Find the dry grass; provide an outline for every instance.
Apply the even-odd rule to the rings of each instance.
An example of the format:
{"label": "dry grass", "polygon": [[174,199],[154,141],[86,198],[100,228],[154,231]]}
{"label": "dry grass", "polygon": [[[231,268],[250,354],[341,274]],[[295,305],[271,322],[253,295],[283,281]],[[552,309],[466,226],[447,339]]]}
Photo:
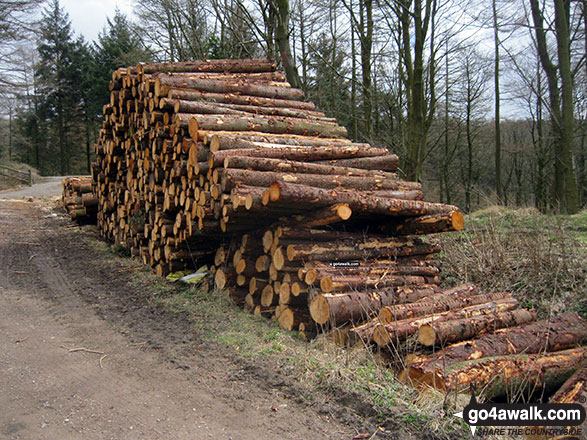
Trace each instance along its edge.
{"label": "dry grass", "polygon": [[541,318],[562,311],[573,310],[583,315],[587,314],[587,210],[574,216],[551,216],[543,215],[532,209],[509,210],[495,207],[467,216],[465,231],[444,235],[441,239],[444,250],[441,257],[445,284],[453,285],[465,282],[472,282],[478,285],[482,291],[510,291],[524,306],[535,308]]}

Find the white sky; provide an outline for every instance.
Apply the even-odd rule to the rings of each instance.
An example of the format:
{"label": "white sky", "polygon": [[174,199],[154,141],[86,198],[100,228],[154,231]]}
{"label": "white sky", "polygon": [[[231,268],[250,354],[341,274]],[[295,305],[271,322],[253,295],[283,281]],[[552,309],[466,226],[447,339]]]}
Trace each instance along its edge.
{"label": "white sky", "polygon": [[60,4],[69,15],[75,35],[83,35],[87,42],[95,40],[106,24],[107,17],[112,17],[117,6],[122,12],[128,16],[132,15],[132,0],[60,0]]}

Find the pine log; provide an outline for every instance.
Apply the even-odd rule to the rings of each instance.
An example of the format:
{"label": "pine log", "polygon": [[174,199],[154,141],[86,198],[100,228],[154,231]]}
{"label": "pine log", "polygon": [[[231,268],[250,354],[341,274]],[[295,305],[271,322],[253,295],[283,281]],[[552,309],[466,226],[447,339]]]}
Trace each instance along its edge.
{"label": "pine log", "polygon": [[150,74],[160,72],[219,72],[223,73],[227,72],[240,73],[272,72],[276,70],[276,66],[273,62],[263,59],[226,59],[222,60],[203,60],[180,62],[136,64],[136,72],[140,74]]}
{"label": "pine log", "polygon": [[310,303],[309,308],[312,319],[319,324],[324,324],[329,323],[335,326],[343,324],[347,322],[363,320],[377,313],[383,306],[390,305],[403,301],[408,301],[420,293],[424,294],[435,291],[429,286],[422,286],[421,292],[414,286],[407,286],[404,288],[395,288],[379,289],[375,291],[353,292],[320,294],[314,297]]}
{"label": "pine log", "polygon": [[313,147],[301,146],[290,146],[277,144],[257,143],[250,142],[254,147],[215,151],[210,154],[209,162],[215,166],[224,165],[224,161],[227,157],[236,156],[284,159],[296,161],[317,161],[322,159],[331,157],[338,158],[353,157],[369,155],[369,158],[380,156],[386,157],[387,151],[383,149],[369,147],[349,146],[342,144],[344,146],[319,146]]}
{"label": "pine log", "polygon": [[217,103],[271,107],[298,109],[311,111],[315,110],[315,105],[309,102],[285,100],[240,94],[230,93],[212,93],[195,90],[178,88],[170,88],[167,95],[167,99],[176,99],[194,101],[201,101]]}
{"label": "pine log", "polygon": [[399,157],[394,154],[388,154],[386,155],[382,155],[378,157],[358,157],[345,159],[343,158],[334,158],[327,160],[322,160],[316,163],[340,167],[347,167],[371,170],[375,170],[393,172],[397,170],[399,163]]}
{"label": "pine log", "polygon": [[265,133],[306,135],[311,136],[335,138],[343,138],[347,136],[346,128],[334,124],[321,121],[287,117],[258,115],[246,117],[231,115],[195,115],[180,113],[174,114],[175,121],[175,125],[179,127],[185,124],[177,122],[184,119],[191,118],[197,122],[198,130],[213,131],[223,130],[234,131],[252,131]]}
{"label": "pine log", "polygon": [[455,206],[418,201],[394,199],[372,196],[363,197],[361,193],[337,190],[327,190],[296,184],[281,182],[273,182],[270,187],[270,202],[309,204],[315,206],[323,206],[338,203],[347,203],[354,212],[364,214],[376,214],[394,216],[414,216],[444,213],[459,210]]}
{"label": "pine log", "polygon": [[[421,190],[421,184],[414,182],[408,182],[396,180],[392,178],[387,179],[368,177],[359,177],[334,175],[303,174],[255,171],[240,169],[225,169],[222,174],[221,181],[221,185],[223,192],[228,192],[234,187],[239,184],[243,184],[260,187],[268,187],[274,182],[288,182],[306,185],[312,187],[328,189],[341,188],[352,190],[385,190],[400,191]],[[330,205],[343,202],[338,200],[331,203],[326,204]]]}
{"label": "pine log", "polygon": [[[483,358],[513,354],[531,354],[564,350],[578,346],[587,341],[587,322],[575,313],[564,313],[547,320],[529,323],[516,327],[501,329],[493,333],[487,333],[475,339],[461,342],[451,345],[431,355],[413,358],[404,373],[405,379],[418,380],[426,375],[432,375],[437,371],[459,362]],[[431,378],[422,378],[426,382]]]}
{"label": "pine log", "polygon": [[490,316],[516,310],[518,306],[518,302],[511,297],[483,304],[479,304],[453,311],[449,311],[392,322],[388,324],[378,324],[373,335],[373,340],[380,346],[386,346],[399,343],[416,334],[423,325],[439,322],[449,322],[462,319],[469,319],[480,317]]}
{"label": "pine log", "polygon": [[405,285],[438,284],[438,280],[434,279],[435,282],[431,282],[431,277],[404,274],[400,275],[389,274],[381,275],[359,274],[357,275],[330,275],[321,278],[318,276],[320,280],[320,288],[323,293],[329,293],[335,291],[339,293],[351,290],[361,291],[365,290],[398,286]]}
{"label": "pine log", "polygon": [[276,134],[248,131],[237,132],[220,130],[220,131],[203,132],[203,138],[205,142],[209,147],[211,151],[216,151],[229,149],[252,148],[251,142],[257,142],[294,146],[306,146],[317,147],[326,146],[326,147],[359,145],[370,146],[369,144],[356,144],[345,138],[321,138],[313,136],[289,134]]}
{"label": "pine log", "polygon": [[337,119],[326,117],[323,113],[314,111],[281,107],[273,107],[249,105],[214,103],[209,103],[202,101],[178,100],[172,100],[168,98],[162,98],[158,106],[162,109],[171,107],[175,113],[189,113],[202,115],[209,114],[215,114],[238,115],[245,117],[252,115],[279,116],[335,123]]}
{"label": "pine log", "polygon": [[536,313],[529,310],[521,309],[501,314],[484,316],[467,319],[460,319],[452,321],[438,322],[434,322],[422,325],[419,330],[418,335],[418,339],[421,344],[427,346],[437,346],[468,339],[481,335],[481,334],[503,328],[518,326],[522,324],[536,320]]}
{"label": "pine log", "polygon": [[155,96],[162,97],[168,95],[170,88],[186,88],[215,93],[237,93],[270,98],[274,98],[295,101],[299,101],[304,99],[304,94],[302,90],[293,88],[270,85],[265,85],[257,83],[250,83],[245,80],[215,80],[186,77],[158,76],[155,81]]}
{"label": "pine log", "polygon": [[406,219],[402,219],[400,222],[393,224],[388,223],[380,228],[381,232],[398,236],[415,235],[430,234],[443,232],[458,231],[462,230],[464,226],[464,218],[460,211],[455,210],[449,212]]}
{"label": "pine log", "polygon": [[587,347],[580,347],[572,349],[544,354],[523,354],[491,357],[461,362],[450,366],[444,370],[438,372],[426,382],[417,383],[446,391],[468,392],[471,387],[479,391],[488,399],[507,395],[521,396],[534,393],[547,394],[561,386],[570,376],[583,365],[587,359]]}
{"label": "pine log", "polygon": [[430,301],[426,297],[426,302],[417,302],[409,304],[394,305],[383,307],[379,313],[379,319],[384,324],[390,323],[396,321],[448,311],[461,309],[473,305],[482,304],[511,297],[511,294],[507,292],[496,292],[496,293],[467,296],[461,296],[447,295],[443,298]]}
{"label": "pine log", "polygon": [[376,171],[317,164],[315,163],[289,160],[257,157],[231,156],[225,158],[224,164],[224,168],[232,168],[249,169],[259,171],[286,172],[308,174],[341,175],[359,177],[371,177],[384,179],[389,177],[385,173]]}
{"label": "pine log", "polygon": [[368,239],[361,243],[343,243],[292,244],[287,246],[287,257],[289,261],[297,261],[301,260],[312,261],[328,261],[332,262],[336,261],[353,260],[387,257],[398,257],[418,255],[430,255],[441,251],[440,245],[436,244],[429,244],[416,240],[410,240],[389,238],[387,239]]}

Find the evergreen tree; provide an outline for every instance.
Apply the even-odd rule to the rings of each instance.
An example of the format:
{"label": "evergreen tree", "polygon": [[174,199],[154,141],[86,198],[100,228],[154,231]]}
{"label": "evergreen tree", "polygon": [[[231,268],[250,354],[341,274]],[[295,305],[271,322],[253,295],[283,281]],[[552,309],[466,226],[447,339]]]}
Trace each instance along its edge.
{"label": "evergreen tree", "polygon": [[82,89],[84,81],[83,60],[86,48],[82,39],[74,40],[68,14],[61,8],[58,0],[53,0],[44,12],[41,25],[40,40],[37,48],[39,55],[39,62],[35,74],[38,86],[37,90],[41,100],[39,108],[39,119],[47,121],[48,125],[49,148],[58,150],[58,170],[63,175],[71,171],[71,160],[76,152],[73,143],[76,137],[76,124],[80,121],[82,94]]}
{"label": "evergreen tree", "polygon": [[121,67],[135,66],[138,62],[150,61],[152,57],[151,52],[145,48],[137,36],[127,18],[120,10],[116,9],[114,17],[107,19],[107,24],[98,37],[98,41],[93,43],[92,52],[93,59],[91,71],[91,105],[93,112],[97,115],[101,115],[102,106],[108,102],[110,93],[108,87],[113,71]]}

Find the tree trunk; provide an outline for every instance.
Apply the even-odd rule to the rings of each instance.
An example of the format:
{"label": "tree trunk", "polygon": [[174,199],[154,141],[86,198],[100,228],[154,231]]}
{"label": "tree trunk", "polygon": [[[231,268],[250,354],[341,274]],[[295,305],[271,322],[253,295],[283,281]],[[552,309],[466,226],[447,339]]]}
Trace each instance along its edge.
{"label": "tree trunk", "polygon": [[224,164],[224,168],[234,168],[249,169],[258,171],[287,172],[301,174],[343,175],[354,177],[371,177],[383,179],[387,177],[384,172],[373,171],[340,166],[335,166],[291,160],[259,157],[254,157],[232,156],[225,159]]}
{"label": "tree trunk", "polygon": [[[291,53],[289,37],[289,0],[273,0],[276,5],[276,9],[277,23],[275,31],[275,35],[276,43],[280,53],[282,64],[286,73],[287,78],[292,87],[299,88],[302,86],[296,66],[295,61]],[[273,5],[272,1],[269,5]]]}
{"label": "tree trunk", "polygon": [[197,90],[177,88],[169,88],[167,95],[167,99],[178,99],[188,101],[202,101],[216,103],[220,103],[240,105],[250,105],[266,107],[293,108],[311,111],[315,111],[315,104],[308,102],[287,100],[257,96],[252,96],[248,94],[226,93],[219,92],[219,93],[206,92]]}
{"label": "tree trunk", "polygon": [[564,350],[580,345],[587,339],[587,324],[579,315],[572,313],[567,313],[552,317],[549,321],[534,322],[517,327],[498,330],[494,333],[487,333],[475,339],[453,344],[433,354],[412,359],[411,364],[404,372],[404,377],[416,381],[430,382],[436,371],[444,369],[453,364],[469,360],[513,354],[531,354]]}
{"label": "tree trunk", "polygon": [[518,303],[515,299],[509,298],[505,298],[497,301],[481,304],[474,305],[458,310],[451,310],[435,314],[422,316],[399,321],[392,322],[388,324],[379,324],[374,333],[374,341],[380,346],[386,346],[390,344],[396,344],[419,332],[425,326],[435,324],[450,323],[462,320],[467,322],[477,319],[483,319],[497,314],[517,312]]}
{"label": "tree trunk", "polygon": [[245,80],[216,80],[200,79],[188,77],[162,76],[158,76],[155,81],[155,96],[160,97],[164,97],[168,95],[171,88],[186,88],[215,93],[236,93],[269,98],[274,98],[295,101],[299,101],[304,99],[303,91],[295,88],[259,84],[255,83],[251,83]]}
{"label": "tree trunk", "polygon": [[443,322],[422,325],[419,330],[418,340],[422,345],[429,346],[440,346],[478,336],[481,334],[502,328],[518,326],[535,320],[536,316],[535,312],[523,309],[513,311],[501,314],[483,316],[470,319],[460,319]]}
{"label": "tree trunk", "polygon": [[330,190],[283,182],[273,182],[270,187],[270,201],[274,203],[297,203],[309,206],[324,206],[336,203],[347,203],[355,214],[375,214],[391,216],[415,216],[445,213],[459,209],[453,206],[419,201],[394,199],[372,196],[365,196],[347,191]]}
{"label": "tree trunk", "polygon": [[511,297],[511,294],[506,292],[497,292],[497,293],[473,295],[471,296],[462,296],[452,295],[433,301],[417,302],[409,304],[395,305],[384,307],[379,313],[379,318],[382,324],[392,323],[396,321],[448,311],[453,311],[479,304],[483,304]]}
{"label": "tree trunk", "polygon": [[[382,149],[374,148],[363,148],[355,146],[335,147],[304,147],[286,146],[278,144],[271,144],[249,143],[255,148],[246,148],[230,150],[223,150],[210,153],[211,162],[211,166],[222,166],[226,157],[232,156],[257,157],[279,159],[308,162],[329,159],[340,159],[367,156],[366,158],[374,158],[378,160],[379,156],[387,157],[387,151]],[[335,164],[338,167],[347,165]]]}
{"label": "tree trunk", "polygon": [[223,73],[227,72],[240,73],[272,72],[276,70],[276,65],[268,60],[258,59],[232,59],[216,60],[213,59],[209,60],[202,60],[181,62],[169,63],[149,63],[143,64],[139,63],[136,68],[137,73],[151,74],[161,72],[216,72]]}
{"label": "tree trunk", "polygon": [[305,135],[321,137],[346,138],[346,128],[333,124],[322,123],[319,121],[311,121],[297,118],[277,117],[258,115],[251,117],[241,117],[230,115],[218,115],[196,116],[180,113],[173,116],[176,120],[184,115],[189,118],[190,117],[197,121],[198,130],[215,131],[221,130],[226,131],[250,131],[279,134],[288,134]]}
{"label": "tree trunk", "polygon": [[[222,171],[221,182],[222,191],[226,192],[239,184],[261,187],[267,187],[274,182],[289,182],[315,188],[333,189],[336,188],[361,191],[366,190],[381,190],[398,191],[421,190],[421,184],[391,179],[385,179],[366,177],[350,177],[342,175],[329,175],[301,174],[255,171],[240,169],[226,169]],[[326,206],[338,203],[338,200],[331,203],[327,203]]]}
{"label": "tree trunk", "polygon": [[[587,360],[587,346],[573,349],[545,354],[523,354],[503,356],[467,361],[452,365],[443,371],[436,373],[430,381],[422,384],[446,391],[461,392],[468,392],[472,387],[482,392],[486,399],[490,399],[502,396],[516,397],[535,392],[539,394],[548,393],[560,386]],[[502,373],[507,370],[507,374]]]}

